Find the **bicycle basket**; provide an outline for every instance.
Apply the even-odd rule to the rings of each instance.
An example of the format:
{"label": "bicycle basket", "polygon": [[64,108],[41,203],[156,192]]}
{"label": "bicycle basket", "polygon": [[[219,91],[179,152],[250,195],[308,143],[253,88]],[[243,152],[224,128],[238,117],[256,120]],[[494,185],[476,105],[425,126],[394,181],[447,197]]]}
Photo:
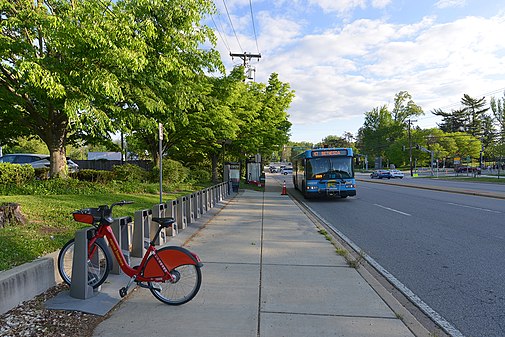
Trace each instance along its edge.
{"label": "bicycle basket", "polygon": [[99,221],[101,217],[101,212],[99,208],[87,208],[89,209],[84,209],[75,211],[72,213],[75,221],[89,224],[93,224],[95,222]]}

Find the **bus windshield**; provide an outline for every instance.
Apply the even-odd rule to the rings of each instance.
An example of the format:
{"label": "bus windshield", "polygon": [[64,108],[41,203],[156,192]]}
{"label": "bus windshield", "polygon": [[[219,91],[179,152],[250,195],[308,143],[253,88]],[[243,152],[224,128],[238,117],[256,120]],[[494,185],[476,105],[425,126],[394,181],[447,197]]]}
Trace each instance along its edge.
{"label": "bus windshield", "polygon": [[352,161],[352,157],[321,157],[319,158],[312,158],[307,160],[306,171],[307,179],[328,179],[349,178],[353,178]]}

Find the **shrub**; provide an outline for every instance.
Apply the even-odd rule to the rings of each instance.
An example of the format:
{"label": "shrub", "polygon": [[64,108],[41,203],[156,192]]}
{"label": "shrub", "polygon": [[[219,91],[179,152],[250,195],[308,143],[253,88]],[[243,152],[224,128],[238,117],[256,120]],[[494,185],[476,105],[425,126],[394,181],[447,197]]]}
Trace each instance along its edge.
{"label": "shrub", "polygon": [[193,182],[204,183],[211,181],[212,176],[211,172],[208,171],[210,170],[200,169],[192,169],[190,172],[189,180]]}
{"label": "shrub", "polygon": [[42,168],[37,168],[34,170],[35,178],[39,180],[47,180],[50,176],[50,169],[46,167]]}
{"label": "shrub", "polygon": [[67,179],[55,178],[57,179],[37,180],[33,180],[24,184],[16,185],[12,184],[8,185],[4,185],[0,184],[0,195],[84,195],[95,194],[103,191],[103,187],[90,182],[81,181],[74,179]]}
{"label": "shrub", "polygon": [[23,165],[7,163],[0,163],[0,184],[8,185],[11,184],[20,185],[28,182],[34,179],[35,175],[35,169],[30,165]]}
{"label": "shrub", "polygon": [[113,167],[114,179],[117,180],[127,182],[143,182],[148,180],[148,172],[142,168],[136,165],[130,164],[123,165],[116,165]]}
{"label": "shrub", "polygon": [[[189,174],[189,169],[179,162],[174,160],[168,159],[163,159],[163,181],[170,185],[176,185],[181,183],[186,180]],[[159,167],[155,167],[157,168],[153,168],[153,180],[159,179]]]}
{"label": "shrub", "polygon": [[86,169],[84,169],[77,172],[77,178],[82,181],[97,182],[102,183],[112,181],[114,178],[114,173],[110,171],[98,170]]}

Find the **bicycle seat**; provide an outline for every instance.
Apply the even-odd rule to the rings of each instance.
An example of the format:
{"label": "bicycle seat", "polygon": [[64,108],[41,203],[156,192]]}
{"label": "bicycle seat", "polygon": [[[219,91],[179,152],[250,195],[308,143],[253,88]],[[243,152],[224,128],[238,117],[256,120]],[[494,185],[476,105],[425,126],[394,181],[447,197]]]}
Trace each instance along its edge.
{"label": "bicycle seat", "polygon": [[152,221],[159,223],[162,228],[167,228],[171,226],[172,224],[176,222],[174,218],[169,217],[165,218],[158,218],[154,217],[153,216]]}

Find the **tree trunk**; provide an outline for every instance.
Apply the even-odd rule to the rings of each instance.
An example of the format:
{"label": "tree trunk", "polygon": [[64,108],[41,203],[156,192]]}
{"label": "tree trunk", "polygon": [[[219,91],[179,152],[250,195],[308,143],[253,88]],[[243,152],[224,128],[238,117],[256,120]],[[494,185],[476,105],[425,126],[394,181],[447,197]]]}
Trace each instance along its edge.
{"label": "tree trunk", "polygon": [[215,184],[219,183],[218,182],[218,174],[217,170],[218,160],[218,154],[214,153],[213,152],[211,156],[212,164],[212,182]]}
{"label": "tree trunk", "polygon": [[8,203],[0,205],[0,228],[4,228],[6,225],[13,224],[25,224],[26,220],[25,216],[21,213],[20,205],[15,203]]}
{"label": "tree trunk", "polygon": [[54,111],[51,114],[52,118],[48,124],[44,129],[42,134],[40,134],[41,139],[46,143],[50,153],[50,178],[67,178],[68,176],[66,153],[65,147],[67,138],[68,118],[65,114]]}

